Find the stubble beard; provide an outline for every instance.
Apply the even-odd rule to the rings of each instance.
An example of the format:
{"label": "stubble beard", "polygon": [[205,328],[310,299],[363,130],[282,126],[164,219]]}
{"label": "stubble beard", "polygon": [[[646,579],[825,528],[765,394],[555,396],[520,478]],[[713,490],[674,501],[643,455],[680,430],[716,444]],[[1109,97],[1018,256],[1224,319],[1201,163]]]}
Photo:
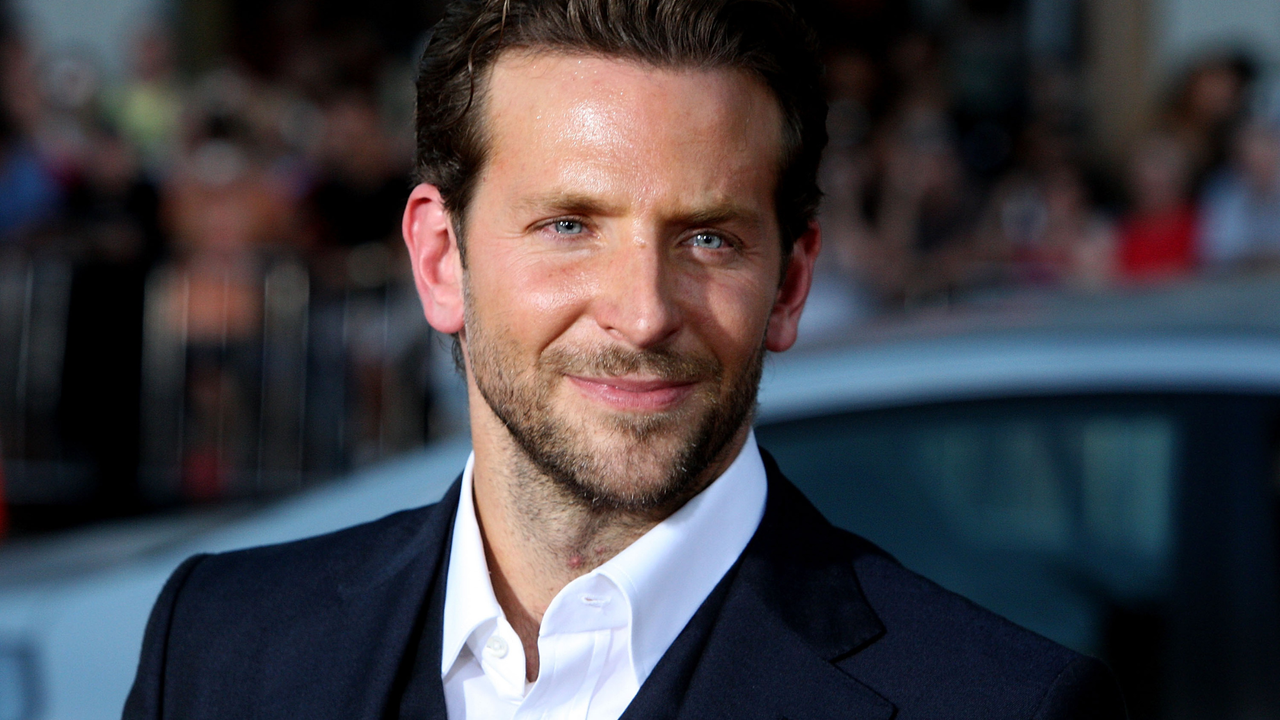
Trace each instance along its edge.
{"label": "stubble beard", "polygon": [[[722,364],[713,358],[681,354],[665,349],[635,351],[616,346],[579,348],[551,347],[529,368],[522,368],[513,342],[492,333],[471,313],[475,303],[467,302],[466,334],[473,378],[483,399],[508,432],[538,478],[550,483],[562,496],[593,510],[644,513],[670,511],[701,491],[713,478],[706,477],[709,468],[722,462],[730,444],[754,415],[765,350],[763,342],[737,376],[727,378]],[[553,402],[554,393],[566,376],[607,377],[636,373],[677,382],[697,381],[696,393],[673,411],[650,413],[615,413],[601,419],[567,417]],[[592,441],[602,431],[609,438],[604,442]]]}

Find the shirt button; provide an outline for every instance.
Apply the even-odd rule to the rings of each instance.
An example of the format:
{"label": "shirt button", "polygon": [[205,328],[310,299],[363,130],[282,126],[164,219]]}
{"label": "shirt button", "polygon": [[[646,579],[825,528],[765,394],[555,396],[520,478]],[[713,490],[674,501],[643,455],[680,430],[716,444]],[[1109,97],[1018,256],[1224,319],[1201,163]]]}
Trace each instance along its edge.
{"label": "shirt button", "polygon": [[507,642],[499,636],[495,635],[489,638],[486,644],[486,648],[491,654],[500,659],[507,655],[509,648]]}

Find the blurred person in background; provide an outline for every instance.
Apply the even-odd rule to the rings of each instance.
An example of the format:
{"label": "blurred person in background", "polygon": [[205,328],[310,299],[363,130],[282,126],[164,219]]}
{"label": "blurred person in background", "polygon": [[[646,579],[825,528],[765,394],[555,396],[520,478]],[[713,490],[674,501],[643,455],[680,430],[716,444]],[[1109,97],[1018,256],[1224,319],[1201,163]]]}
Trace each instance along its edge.
{"label": "blurred person in background", "polygon": [[804,320],[806,337],[820,336],[826,330],[864,321],[883,310],[874,282],[887,271],[874,265],[885,258],[876,251],[876,239],[866,217],[865,205],[873,173],[872,160],[866,144],[880,82],[877,69],[871,59],[862,52],[844,49],[830,52],[826,59],[826,80],[830,106],[827,123],[829,144],[819,171],[819,183],[825,196],[820,214],[825,250],[819,261]]}
{"label": "blurred person in background", "polygon": [[1138,145],[1129,164],[1130,209],[1121,222],[1117,265],[1121,277],[1128,281],[1144,282],[1187,278],[1197,268],[1199,263],[1200,213],[1190,193],[1190,163],[1185,146],[1174,137],[1162,133],[1146,136]]}
{"label": "blurred person in background", "polygon": [[88,173],[95,160],[99,130],[104,119],[103,94],[105,84],[101,69],[92,57],[79,51],[66,51],[47,56],[38,66],[38,86],[42,101],[34,127],[34,135],[39,148],[63,188],[75,187]]}
{"label": "blurred person in background", "polygon": [[293,179],[279,163],[280,145],[271,109],[263,90],[248,76],[228,66],[202,76],[194,91],[196,98],[188,109],[183,154],[162,188],[165,218],[172,232],[176,251],[193,263],[246,262],[257,251],[279,248],[298,248],[296,206],[298,198]]}
{"label": "blurred person in background", "polygon": [[883,130],[877,144],[881,173],[874,225],[880,259],[869,266],[881,270],[875,282],[889,302],[900,307],[945,300],[975,283],[982,269],[974,234],[981,209],[981,195],[967,174],[953,130],[942,107],[922,96],[908,105]]}
{"label": "blurred person in background", "polygon": [[[411,184],[408,153],[400,153],[369,90],[337,89],[323,110],[323,127],[317,149],[317,178],[305,201],[307,218],[315,240],[312,262],[317,282],[313,324],[333,346],[346,346],[351,352],[340,355],[318,346],[312,356],[323,378],[312,394],[317,408],[326,408],[327,433],[343,432],[357,462],[375,457],[382,437],[386,383],[393,381],[388,363],[389,332],[380,321],[400,264],[395,261],[403,256],[398,219]],[[342,399],[348,395],[366,400],[347,406]],[[352,316],[375,319],[352,327]]]}
{"label": "blurred person in background", "polygon": [[1203,197],[1203,232],[1201,242],[1204,261],[1213,270],[1247,269],[1254,267],[1275,267],[1280,261],[1280,126],[1274,118],[1255,117],[1246,123],[1236,135],[1233,160],[1224,171],[1209,183]]}
{"label": "blurred person in background", "polygon": [[0,108],[0,242],[14,242],[25,238],[43,223],[54,219],[61,203],[61,187],[39,154],[4,110]]}
{"label": "blurred person in background", "polygon": [[383,250],[396,249],[388,241],[398,240],[397,214],[407,196],[410,184],[408,163],[388,137],[378,108],[366,92],[350,91],[339,94],[323,111],[323,130],[318,151],[318,179],[305,201],[320,254],[332,256],[338,277],[328,276],[329,281],[343,287],[353,281],[358,285],[378,284],[379,278],[370,276],[347,262],[350,251],[371,245],[381,246]]}
{"label": "blurred person in background", "polygon": [[31,233],[55,218],[61,206],[62,188],[44,156],[33,132],[39,119],[41,104],[35,70],[28,48],[0,17],[0,243],[13,243],[28,239]]}
{"label": "blurred person in background", "polygon": [[1026,122],[1009,122],[1009,129],[1016,133],[1011,166],[993,186],[983,224],[982,246],[1000,278],[1000,288],[1016,288],[1022,286],[1098,291],[1109,287],[1114,277],[1115,231],[1113,222],[1097,205],[1094,179],[1087,175],[1077,77],[1060,62],[1042,62],[1026,77]]}
{"label": "blurred person in background", "polygon": [[1094,208],[1089,189],[1079,169],[1067,162],[1036,172],[1019,171],[1005,178],[995,189],[984,225],[983,244],[993,261],[1003,265],[1004,282],[1017,286],[1061,287],[1097,291],[1110,285],[1114,272],[1115,232],[1109,220]]}
{"label": "blurred person in background", "polygon": [[114,123],[104,100],[108,92],[99,69],[88,58],[74,53],[52,56],[44,66],[42,89],[45,100],[39,123],[44,150],[54,160],[65,199],[57,226],[58,250],[62,260],[72,265],[64,327],[65,347],[57,414],[64,459],[86,464],[95,480],[89,501],[101,516],[115,516],[139,511],[144,506],[137,484],[141,426],[140,412],[145,291],[147,275],[166,251],[167,244],[159,223],[159,197],[155,183],[144,173],[140,148]]}
{"label": "blurred person in background", "polygon": [[134,33],[130,46],[130,74],[111,93],[108,104],[122,137],[135,148],[146,171],[156,179],[162,178],[175,159],[183,110],[182,90],[175,61],[172,36],[167,26],[157,21],[143,23]]}
{"label": "blurred person in background", "polygon": [[1164,130],[1183,147],[1189,186],[1196,192],[1203,190],[1206,182],[1230,159],[1233,136],[1248,111],[1252,85],[1257,73],[1255,63],[1244,54],[1212,54],[1192,64],[1176,87],[1173,99],[1161,123]]}
{"label": "blurred person in background", "polygon": [[257,390],[263,313],[263,261],[271,254],[301,251],[296,215],[297,199],[290,178],[281,174],[264,148],[272,147],[244,111],[254,89],[250,82],[229,70],[206,77],[204,113],[195,117],[186,150],[163,186],[162,216],[172,237],[174,263],[185,279],[185,288],[175,288],[163,302],[172,308],[164,315],[184,325],[171,330],[182,334],[189,346],[187,432],[183,476],[185,491],[192,499],[213,499],[229,492],[233,468],[250,466],[252,435],[246,429],[253,426],[257,404],[251,400]]}
{"label": "blurred person in background", "polygon": [[90,131],[84,165],[69,189],[62,227],[65,242],[74,243],[74,264],[68,308],[65,355],[59,413],[63,437],[72,452],[86,457],[97,479],[94,500],[103,515],[116,515],[139,511],[144,504],[136,483],[139,458],[144,303],[147,277],[167,246],[158,222],[159,199],[155,185],[144,175],[136,149],[105,123]]}

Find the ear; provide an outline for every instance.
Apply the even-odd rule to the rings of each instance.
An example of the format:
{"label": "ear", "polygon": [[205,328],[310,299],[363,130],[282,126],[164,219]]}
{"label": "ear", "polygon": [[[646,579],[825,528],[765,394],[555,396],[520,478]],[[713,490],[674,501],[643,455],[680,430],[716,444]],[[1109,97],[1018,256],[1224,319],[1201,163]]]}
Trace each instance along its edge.
{"label": "ear", "polygon": [[769,318],[765,341],[768,351],[781,352],[793,346],[796,340],[799,322],[812,282],[815,262],[821,247],[820,229],[816,221],[811,221],[807,229],[794,243],[790,260]]}
{"label": "ear", "polygon": [[464,316],[461,256],[450,218],[438,189],[433,185],[419,184],[409,196],[403,217],[402,230],[411,262],[416,285],[427,322],[440,333],[451,334],[462,331]]}

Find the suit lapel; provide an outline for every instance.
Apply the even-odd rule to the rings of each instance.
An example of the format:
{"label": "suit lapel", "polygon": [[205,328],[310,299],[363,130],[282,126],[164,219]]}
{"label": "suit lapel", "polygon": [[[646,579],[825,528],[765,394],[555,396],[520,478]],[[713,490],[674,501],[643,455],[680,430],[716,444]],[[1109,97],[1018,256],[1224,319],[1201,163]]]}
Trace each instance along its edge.
{"label": "suit lapel", "polygon": [[[340,601],[335,633],[369,651],[364,661],[349,667],[358,667],[361,676],[352,683],[360,688],[347,707],[332,707],[334,719],[396,717],[401,699],[411,687],[415,666],[435,666],[437,671],[412,683],[415,705],[425,713],[422,717],[445,718],[445,700],[438,671],[441,620],[435,610],[436,599],[442,598],[449,542],[460,491],[459,480],[429,512],[419,530],[401,543],[400,548],[385,561],[358,574],[338,589]],[[417,662],[423,654],[434,662]],[[352,678],[338,678],[339,683],[351,683]]]}
{"label": "suit lapel", "polygon": [[836,531],[778,470],[771,457],[763,453],[769,476],[769,494],[764,519],[733,572],[719,615],[708,636],[677,717],[689,719],[721,717],[800,720],[837,717],[844,718],[887,719],[895,713],[895,706],[832,664],[874,642],[885,630],[863,595],[852,566],[858,553],[872,551],[850,536]]}
{"label": "suit lapel", "polygon": [[442,650],[445,580],[447,573],[447,562],[441,562],[426,605],[421,631],[417,632],[418,640],[414,657],[406,656],[401,669],[411,668],[405,682],[405,690],[400,696],[398,713],[391,716],[403,720],[446,720],[447,709],[440,669]]}

